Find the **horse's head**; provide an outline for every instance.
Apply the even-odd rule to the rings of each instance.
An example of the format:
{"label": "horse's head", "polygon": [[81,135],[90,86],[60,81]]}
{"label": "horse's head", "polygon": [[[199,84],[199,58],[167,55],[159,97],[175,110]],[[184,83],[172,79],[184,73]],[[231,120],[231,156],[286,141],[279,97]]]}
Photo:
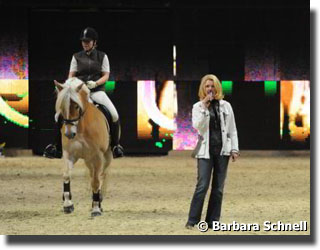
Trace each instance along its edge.
{"label": "horse's head", "polygon": [[85,112],[88,99],[89,90],[82,81],[77,78],[69,78],[64,84],[54,81],[56,88],[58,92],[56,104],[56,113],[55,118],[57,121],[60,115],[64,124],[65,129],[64,134],[68,139],[72,139],[76,136],[78,124],[84,113]]}

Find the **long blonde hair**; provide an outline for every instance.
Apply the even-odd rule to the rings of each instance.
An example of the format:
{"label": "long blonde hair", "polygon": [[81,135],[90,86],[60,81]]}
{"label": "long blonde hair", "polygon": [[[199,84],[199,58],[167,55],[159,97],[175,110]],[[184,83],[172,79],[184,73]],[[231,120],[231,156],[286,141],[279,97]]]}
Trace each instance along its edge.
{"label": "long blonde hair", "polygon": [[214,86],[216,91],[216,93],[214,97],[216,100],[220,100],[224,98],[222,86],[219,79],[214,75],[212,74],[208,74],[204,76],[203,76],[201,80],[201,82],[199,88],[198,95],[201,101],[202,100],[206,97],[207,94],[205,90],[205,84],[207,80],[209,80],[213,81]]}

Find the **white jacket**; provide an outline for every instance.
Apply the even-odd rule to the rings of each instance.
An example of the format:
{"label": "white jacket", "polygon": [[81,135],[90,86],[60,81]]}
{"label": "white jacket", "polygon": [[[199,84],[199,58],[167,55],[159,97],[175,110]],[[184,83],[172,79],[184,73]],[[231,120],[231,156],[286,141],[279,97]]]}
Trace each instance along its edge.
{"label": "white jacket", "polygon": [[[209,111],[204,105],[201,100],[193,105],[192,114],[192,122],[193,126],[198,132],[198,143],[192,155],[196,158],[203,158],[210,159],[209,148],[209,128],[210,116]],[[224,100],[219,100],[220,108],[220,119],[221,123],[222,143],[222,149],[220,155],[230,155],[233,151],[239,153],[237,131],[233,111],[230,103]]]}

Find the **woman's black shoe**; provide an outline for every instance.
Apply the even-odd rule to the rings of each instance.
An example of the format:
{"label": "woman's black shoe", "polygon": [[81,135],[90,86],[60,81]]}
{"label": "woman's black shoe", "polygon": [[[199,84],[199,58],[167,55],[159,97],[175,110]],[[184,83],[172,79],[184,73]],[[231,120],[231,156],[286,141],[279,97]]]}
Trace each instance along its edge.
{"label": "woman's black shoe", "polygon": [[186,223],[185,228],[190,230],[191,228],[192,230],[194,228],[194,224]]}

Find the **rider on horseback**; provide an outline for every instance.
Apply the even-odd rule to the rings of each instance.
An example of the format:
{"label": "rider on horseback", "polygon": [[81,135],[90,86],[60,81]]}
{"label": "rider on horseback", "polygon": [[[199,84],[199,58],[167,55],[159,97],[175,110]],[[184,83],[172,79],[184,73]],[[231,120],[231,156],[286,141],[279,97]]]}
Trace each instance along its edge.
{"label": "rider on horseback", "polygon": [[[118,113],[110,99],[108,97],[104,90],[104,84],[109,79],[110,69],[108,57],[105,53],[96,49],[97,46],[98,34],[93,28],[87,27],[81,34],[80,39],[82,43],[83,50],[73,55],[68,78],[76,77],[83,81],[91,91],[90,96],[93,101],[98,104],[104,109],[106,109],[104,113],[110,113],[111,115],[110,129],[111,137],[111,143],[113,155],[114,158],[122,157],[124,153],[122,147],[119,143],[120,137],[120,125]],[[44,156],[51,158],[61,158],[62,153],[61,150],[61,135],[60,131],[62,124],[59,118],[57,125],[57,135],[54,143],[47,146],[44,152]]]}

